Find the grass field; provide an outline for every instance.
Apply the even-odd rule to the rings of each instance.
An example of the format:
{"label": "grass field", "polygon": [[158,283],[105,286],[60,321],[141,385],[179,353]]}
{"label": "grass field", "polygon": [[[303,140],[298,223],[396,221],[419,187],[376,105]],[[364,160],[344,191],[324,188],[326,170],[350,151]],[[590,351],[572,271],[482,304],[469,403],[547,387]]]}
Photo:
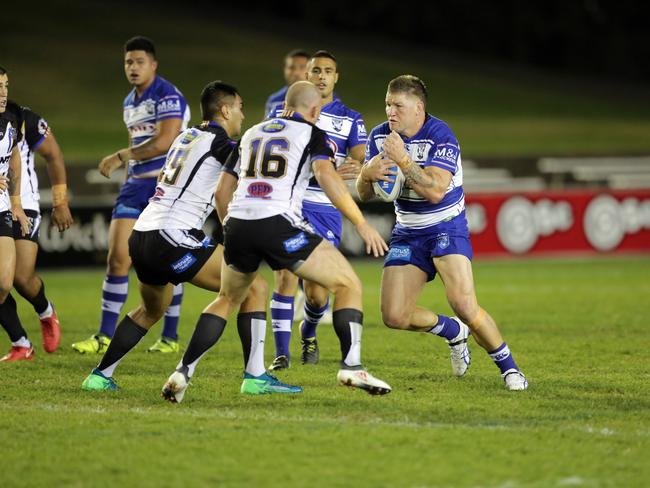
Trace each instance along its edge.
{"label": "grass field", "polygon": [[[366,323],[362,354],[370,370],[393,385],[393,394],[379,398],[335,386],[338,346],[331,326],[320,327],[321,363],[313,367],[294,366],[280,378],[305,386],[302,396],[253,398],[240,396],[241,356],[236,327],[229,326],[220,342],[202,361],[182,405],[162,403],[158,391],[180,356],[152,356],[144,352],[160,330],[156,328],[120,366],[115,376],[122,388],[119,393],[93,394],[80,391],[80,383],[99,359],[75,354],[68,345],[96,330],[102,273],[98,270],[43,273],[51,299],[57,304],[64,330],[61,350],[48,356],[39,349],[35,363],[3,365],[0,369],[0,467],[2,486],[101,487],[127,486],[368,487],[638,487],[649,485],[650,411],[647,316],[650,309],[650,258],[625,258],[594,260],[479,261],[474,265],[480,301],[497,319],[518,362],[531,381],[529,392],[505,392],[495,366],[473,342],[473,364],[465,379],[451,377],[447,346],[435,337],[387,330],[380,324],[378,296],[381,264],[359,260],[355,265],[365,284]],[[183,307],[181,342],[186,343],[196,317],[212,295],[188,286]],[[420,303],[448,313],[439,282],[429,286]],[[40,341],[34,313],[20,299],[20,312],[33,339]],[[273,356],[271,333],[267,334],[267,364]],[[0,339],[2,350],[9,346],[4,333]],[[293,354],[298,357],[298,343],[293,341]],[[136,303],[132,293],[127,307]]]}
{"label": "grass field", "polygon": [[46,116],[59,140],[69,164],[97,164],[100,158],[126,145],[127,136],[122,120],[121,104],[130,88],[123,75],[122,46],[125,40],[139,33],[155,39],[160,59],[159,72],[182,90],[190,104],[194,123],[199,121],[198,99],[202,87],[210,80],[223,79],[238,86],[245,101],[246,129],[261,119],[265,98],[283,85],[281,70],[283,54],[296,47],[331,50],[339,61],[340,80],[336,90],[346,104],[363,114],[368,130],[385,120],[384,101],[387,82],[399,74],[409,73],[419,75],[429,86],[429,111],[449,123],[467,157],[638,154],[650,153],[650,92],[647,85],[635,85],[629,82],[567,76],[415,46],[407,41],[362,37],[353,32],[316,31],[313,26],[273,21],[253,15],[197,15],[191,7],[172,15],[149,4],[145,23],[134,19],[134,8],[125,2],[87,2],[82,5],[61,0],[39,4],[37,16],[31,3],[11,2],[2,34],[5,44],[12,46],[0,59],[11,75],[10,97]]}

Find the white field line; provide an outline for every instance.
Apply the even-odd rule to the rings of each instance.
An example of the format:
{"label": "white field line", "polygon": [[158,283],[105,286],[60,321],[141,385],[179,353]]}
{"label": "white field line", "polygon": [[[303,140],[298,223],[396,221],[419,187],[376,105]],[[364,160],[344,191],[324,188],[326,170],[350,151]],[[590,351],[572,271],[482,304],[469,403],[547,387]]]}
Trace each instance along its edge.
{"label": "white field line", "polygon": [[213,418],[239,420],[268,421],[288,423],[297,423],[366,426],[378,426],[395,427],[411,429],[458,429],[500,431],[537,431],[542,430],[553,431],[578,432],[604,437],[633,435],[639,437],[650,437],[650,430],[639,430],[627,432],[620,432],[607,428],[596,428],[589,426],[527,425],[516,426],[504,424],[458,423],[430,422],[418,422],[405,418],[401,420],[392,420],[379,417],[370,417],[366,419],[352,418],[344,416],[332,417],[306,417],[298,415],[279,415],[273,412],[265,413],[252,413],[245,410],[217,409],[208,412],[195,410],[181,405],[169,405],[169,411],[162,411],[158,409],[137,407],[107,409],[101,406],[93,407],[82,406],[78,407],[72,407],[47,403],[17,406],[0,406],[0,410],[19,410],[23,413],[29,410],[35,411],[39,410],[44,411],[71,413],[87,413],[105,415],[114,415],[122,413],[129,413],[139,415],[151,415],[178,416],[198,418]]}

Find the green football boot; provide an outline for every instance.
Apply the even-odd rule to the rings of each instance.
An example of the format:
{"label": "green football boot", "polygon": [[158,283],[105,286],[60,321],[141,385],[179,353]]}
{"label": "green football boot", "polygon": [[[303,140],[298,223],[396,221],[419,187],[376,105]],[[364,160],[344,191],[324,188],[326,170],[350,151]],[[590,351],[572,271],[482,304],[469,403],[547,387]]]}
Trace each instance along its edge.
{"label": "green football boot", "polygon": [[277,378],[267,373],[264,373],[259,376],[253,376],[248,373],[244,373],[244,378],[241,387],[241,393],[245,394],[256,395],[279,393],[284,394],[289,394],[302,393],[303,389],[299,386],[294,386],[280,382]]}
{"label": "green football boot", "polygon": [[179,345],[178,341],[162,336],[147,350],[151,353],[153,352],[166,353],[177,353],[179,350]]}
{"label": "green football boot", "polygon": [[118,385],[112,378],[104,376],[96,367],[84,381],[81,386],[83,390],[90,391],[115,391],[119,389]]}
{"label": "green football boot", "polygon": [[111,341],[110,338],[102,334],[97,334],[99,335],[94,335],[87,339],[72,344],[72,348],[76,351],[82,354],[101,354],[105,353]]}

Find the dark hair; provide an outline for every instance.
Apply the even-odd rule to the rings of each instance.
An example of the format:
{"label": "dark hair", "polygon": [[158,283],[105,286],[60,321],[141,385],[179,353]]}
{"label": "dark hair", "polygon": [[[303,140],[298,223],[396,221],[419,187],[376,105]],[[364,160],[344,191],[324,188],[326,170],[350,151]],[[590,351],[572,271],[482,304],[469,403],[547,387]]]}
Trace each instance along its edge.
{"label": "dark hair", "polygon": [[310,57],[310,54],[306,51],[302,49],[295,49],[286,54],[285,59],[296,57],[303,57],[307,59],[311,58]]}
{"label": "dark hair", "polygon": [[0,75],[3,75],[8,74],[7,70],[2,66],[0,66]]}
{"label": "dark hair", "polygon": [[131,51],[142,50],[149,54],[156,60],[156,56],[155,47],[152,40],[146,37],[142,36],[135,36],[130,39],[125,43],[124,48],[125,53]]}
{"label": "dark hair", "polygon": [[211,120],[221,109],[225,104],[229,103],[228,98],[230,97],[234,97],[238,94],[238,90],[233,86],[225,83],[220,80],[216,80],[207,84],[202,91],[200,101],[203,120]]}
{"label": "dark hair", "polygon": [[426,107],[427,97],[427,88],[423,81],[417,77],[412,75],[401,75],[389,82],[388,87],[388,92],[394,93],[399,92],[403,92],[417,96],[424,104]]}
{"label": "dark hair", "polygon": [[311,59],[320,58],[326,58],[330,59],[336,63],[337,63],[337,61],[333,54],[332,55],[329,51],[323,50],[318,50],[317,52],[312,55]]}

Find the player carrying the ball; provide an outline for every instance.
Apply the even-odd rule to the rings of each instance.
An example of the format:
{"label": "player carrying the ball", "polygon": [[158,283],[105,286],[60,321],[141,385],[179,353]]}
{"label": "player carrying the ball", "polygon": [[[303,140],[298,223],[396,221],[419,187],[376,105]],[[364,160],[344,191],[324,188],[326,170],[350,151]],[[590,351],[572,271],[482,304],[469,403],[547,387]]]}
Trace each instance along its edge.
{"label": "player carrying the ball", "polygon": [[[470,364],[470,353],[467,342],[470,331],[478,344],[486,350],[500,370],[507,390],[525,390],[528,386],[526,378],[517,366],[492,317],[478,305],[474,287],[471,263],[472,251],[465,213],[465,200],[462,185],[463,177],[459,143],[447,124],[426,112],[427,88],[420,79],[411,75],[402,75],[390,81],[386,96],[386,112],[388,121],[374,128],[370,134],[366,148],[366,162],[357,180],[357,190],[362,201],[374,198],[373,182],[394,180],[398,167],[405,177],[405,183],[395,202],[396,222],[391,238],[389,252],[385,260],[381,288],[381,305],[382,319],[389,328],[429,333],[446,338],[450,348],[453,374],[463,377]],[[436,273],[440,274],[450,306],[459,317],[447,317],[415,305],[425,284],[434,279]]]}

